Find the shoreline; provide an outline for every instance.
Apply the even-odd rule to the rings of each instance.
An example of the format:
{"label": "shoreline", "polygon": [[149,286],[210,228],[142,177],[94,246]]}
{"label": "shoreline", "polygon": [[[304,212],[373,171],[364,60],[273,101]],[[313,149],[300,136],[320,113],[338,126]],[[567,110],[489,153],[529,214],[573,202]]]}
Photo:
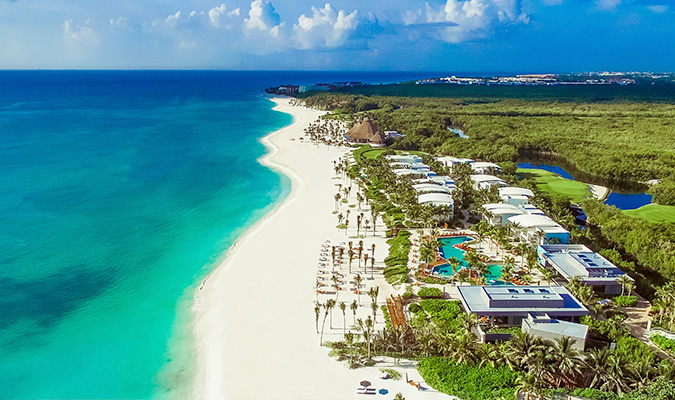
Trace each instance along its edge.
{"label": "shoreline", "polygon": [[[227,252],[223,261],[203,281],[194,294],[193,323],[194,346],[197,353],[194,378],[189,397],[199,399],[341,399],[362,398],[356,392],[359,382],[365,379],[388,391],[391,398],[399,391],[411,399],[419,395],[416,388],[402,381],[381,381],[378,368],[394,366],[391,360],[380,360],[376,366],[351,370],[328,355],[330,349],[320,345],[320,337],[315,328],[314,303],[320,296],[315,291],[319,250],[325,239],[335,243],[353,240],[352,233],[336,227],[335,205],[333,194],[341,180],[336,177],[332,161],[337,160],[348,152],[346,148],[318,145],[296,139],[302,136],[304,128],[326,112],[290,105],[290,99],[276,98],[274,110],[292,114],[294,123],[260,139],[271,151],[259,158],[259,162],[291,178],[291,191],[284,200],[244,233]],[[352,323],[352,316],[343,317],[337,310],[333,315],[331,328],[326,320],[324,341],[342,340],[344,325]],[[382,269],[382,261],[388,253],[383,230],[378,230],[377,234],[368,235],[363,242],[376,243],[377,269]],[[422,380],[413,361],[394,367],[417,381]],[[429,388],[422,397],[427,399],[448,398],[448,396]],[[367,278],[369,287],[384,281],[376,274],[375,279]],[[370,314],[370,308],[363,306],[357,313],[360,318]],[[379,305],[391,292],[390,288],[382,288]],[[381,329],[385,325],[380,315],[376,329]],[[340,297],[340,301],[350,300],[345,292]]]}

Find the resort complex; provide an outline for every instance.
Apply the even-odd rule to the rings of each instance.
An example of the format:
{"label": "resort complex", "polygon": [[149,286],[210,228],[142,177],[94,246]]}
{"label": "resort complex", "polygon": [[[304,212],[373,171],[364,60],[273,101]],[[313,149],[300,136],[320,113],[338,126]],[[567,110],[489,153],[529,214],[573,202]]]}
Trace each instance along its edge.
{"label": "resort complex", "polygon": [[[520,186],[518,178],[498,164],[445,155],[435,156],[419,151],[390,150],[379,146],[386,140],[371,117],[359,117],[340,142],[350,149],[334,162],[336,192],[333,197],[337,231],[346,237],[338,242],[327,240],[320,247],[315,292],[316,333],[334,358],[353,369],[379,367],[385,379],[402,373],[400,359],[418,359],[419,378],[411,379],[410,369],[405,381],[421,392],[416,398],[431,396],[436,390],[463,398],[515,399],[518,395],[533,399],[564,398],[602,393],[609,399],[659,380],[638,378],[632,363],[648,363],[652,376],[670,375],[671,358],[649,339],[648,309],[636,303],[645,301],[634,295],[635,282],[618,266],[585,245],[574,243],[579,229],[552,212],[552,202],[534,186]],[[471,389],[457,385],[462,374],[492,376]],[[627,364],[620,375],[600,369],[599,358]],[[312,143],[340,143],[337,137],[318,137],[311,127],[304,135]],[[374,385],[369,381],[353,390],[362,395]],[[330,323],[335,307],[344,323]],[[621,358],[629,351],[635,352],[635,360]],[[354,313],[347,322],[346,308]],[[364,298],[370,302],[363,313]],[[446,380],[455,375],[457,383]]]}

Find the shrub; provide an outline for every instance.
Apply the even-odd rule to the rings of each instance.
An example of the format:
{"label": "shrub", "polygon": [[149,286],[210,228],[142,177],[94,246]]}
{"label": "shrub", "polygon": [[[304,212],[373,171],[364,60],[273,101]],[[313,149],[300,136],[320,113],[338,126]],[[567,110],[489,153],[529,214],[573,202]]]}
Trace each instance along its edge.
{"label": "shrub", "polygon": [[638,300],[637,296],[629,296],[623,295],[625,296],[618,296],[614,298],[614,302],[615,302],[617,306],[624,307],[633,307],[637,305]]}
{"label": "shrub", "polygon": [[416,314],[421,311],[423,311],[422,307],[417,303],[411,303],[408,307],[408,311],[411,313]]}
{"label": "shrub", "polygon": [[509,399],[515,399],[516,380],[518,373],[503,365],[496,368],[489,365],[479,367],[437,357],[422,359],[418,365],[418,369],[423,379],[435,389],[447,394],[464,399],[480,400]]}
{"label": "shrub", "polygon": [[433,298],[442,298],[444,293],[440,290],[442,289],[434,288],[423,288],[419,290],[417,294],[420,298],[424,299]]}
{"label": "shrub", "polygon": [[397,370],[385,368],[381,368],[380,370],[381,372],[389,374],[391,378],[392,379],[397,381],[401,379],[401,374]]}
{"label": "shrub", "polygon": [[655,333],[651,335],[651,337],[652,341],[660,348],[667,351],[671,352],[675,352],[675,340],[670,339]]}
{"label": "shrub", "polygon": [[597,389],[587,388],[577,388],[572,393],[573,395],[582,397],[587,399],[596,400],[619,400],[620,398],[618,395],[612,392],[608,392]]}
{"label": "shrub", "polygon": [[391,329],[391,322],[390,317],[388,312],[388,308],[386,305],[382,305],[381,308],[381,310],[383,314],[385,320],[385,324],[387,329]]}
{"label": "shrub", "polygon": [[621,338],[630,335],[630,329],[618,319],[614,318],[604,321],[598,320],[590,316],[586,316],[582,318],[581,322],[589,326],[589,331],[595,336],[605,340],[617,341]]}

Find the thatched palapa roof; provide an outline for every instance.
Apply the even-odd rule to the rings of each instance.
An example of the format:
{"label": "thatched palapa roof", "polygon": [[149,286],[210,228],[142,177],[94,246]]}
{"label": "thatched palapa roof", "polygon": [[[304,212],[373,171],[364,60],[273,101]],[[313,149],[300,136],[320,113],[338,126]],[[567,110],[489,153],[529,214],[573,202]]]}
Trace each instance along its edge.
{"label": "thatched palapa roof", "polygon": [[386,143],[386,139],[384,135],[379,131],[377,131],[369,140],[370,143],[377,144],[384,144]]}
{"label": "thatched palapa roof", "polygon": [[346,136],[354,140],[360,140],[367,141],[380,132],[377,127],[369,117],[365,117],[361,124],[353,127],[347,132]]}

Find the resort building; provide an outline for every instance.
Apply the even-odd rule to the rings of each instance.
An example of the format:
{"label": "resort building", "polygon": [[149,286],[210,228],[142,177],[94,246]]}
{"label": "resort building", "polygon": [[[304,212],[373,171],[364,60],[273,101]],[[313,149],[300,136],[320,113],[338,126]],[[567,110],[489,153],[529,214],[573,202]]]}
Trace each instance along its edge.
{"label": "resort building", "polygon": [[431,183],[422,183],[413,185],[413,189],[415,189],[418,193],[422,194],[427,193],[437,193],[452,194],[453,189],[443,186]]}
{"label": "resort building", "polygon": [[487,175],[485,174],[501,173],[501,167],[495,163],[487,162],[474,162],[469,164],[473,170],[476,174]]}
{"label": "resort building", "polygon": [[464,311],[468,314],[475,314],[483,320],[489,320],[498,325],[520,326],[523,320],[529,316],[554,318],[561,321],[576,322],[582,317],[590,313],[564,286],[521,286],[499,285],[496,286],[458,286],[459,296]]}
{"label": "resort building", "polygon": [[417,178],[427,178],[427,173],[423,171],[415,170],[408,168],[404,168],[400,169],[395,169],[391,171],[399,177],[404,176],[409,176],[414,179]]}
{"label": "resort building", "polygon": [[569,244],[570,233],[557,223],[550,218],[544,215],[530,214],[511,216],[507,220],[521,227],[521,240],[534,244],[541,244],[553,242],[558,242],[562,244]]}
{"label": "resort building", "polygon": [[541,316],[534,316],[530,314],[528,317],[522,320],[521,330],[528,334],[540,337],[545,340],[554,340],[566,336],[575,340],[571,347],[581,351],[585,351],[585,345],[588,335],[588,326],[586,325],[552,318],[547,315]]}
{"label": "resort building", "polygon": [[369,140],[370,146],[374,148],[378,148],[385,147],[386,145],[386,136],[382,133],[378,131]]}
{"label": "resort building", "polygon": [[561,276],[568,281],[576,276],[583,282],[593,288],[596,292],[604,294],[621,294],[621,285],[616,281],[619,277],[625,275],[620,269],[599,254],[592,251],[583,245],[577,244],[552,244],[550,245],[539,245],[537,249],[537,253],[539,261],[543,266],[552,268]]}
{"label": "resort building", "polygon": [[500,178],[490,175],[471,175],[471,178],[474,184],[474,187],[478,190],[484,189],[488,189],[494,186],[500,187],[502,186],[506,186],[506,182]]}
{"label": "resort building", "polygon": [[534,196],[533,192],[529,189],[516,187],[502,187],[498,189],[500,198],[501,198],[503,203],[519,206],[524,205],[529,203],[529,199]]}
{"label": "resort building", "polygon": [[422,158],[416,155],[406,154],[404,155],[390,155],[384,156],[391,162],[410,164],[417,163],[421,163],[423,162]]}
{"label": "resort building", "polygon": [[462,164],[470,164],[474,162],[474,160],[465,158],[460,158],[448,156],[444,156],[442,157],[438,157],[434,159],[439,162],[446,167],[451,168],[455,165]]}
{"label": "resort building", "polygon": [[453,197],[449,194],[441,193],[426,193],[418,195],[418,204],[430,204],[434,206],[447,206],[454,207],[454,202]]}
{"label": "resort building", "polygon": [[494,226],[500,227],[506,225],[508,221],[508,218],[519,215],[525,214],[525,212],[520,208],[514,205],[502,203],[490,203],[482,206],[490,215],[486,217],[487,222]]}
{"label": "resort building", "polygon": [[349,130],[344,136],[345,140],[350,143],[369,143],[372,138],[378,134],[382,135],[379,131],[377,127],[369,117],[365,117],[361,124],[356,125]]}

